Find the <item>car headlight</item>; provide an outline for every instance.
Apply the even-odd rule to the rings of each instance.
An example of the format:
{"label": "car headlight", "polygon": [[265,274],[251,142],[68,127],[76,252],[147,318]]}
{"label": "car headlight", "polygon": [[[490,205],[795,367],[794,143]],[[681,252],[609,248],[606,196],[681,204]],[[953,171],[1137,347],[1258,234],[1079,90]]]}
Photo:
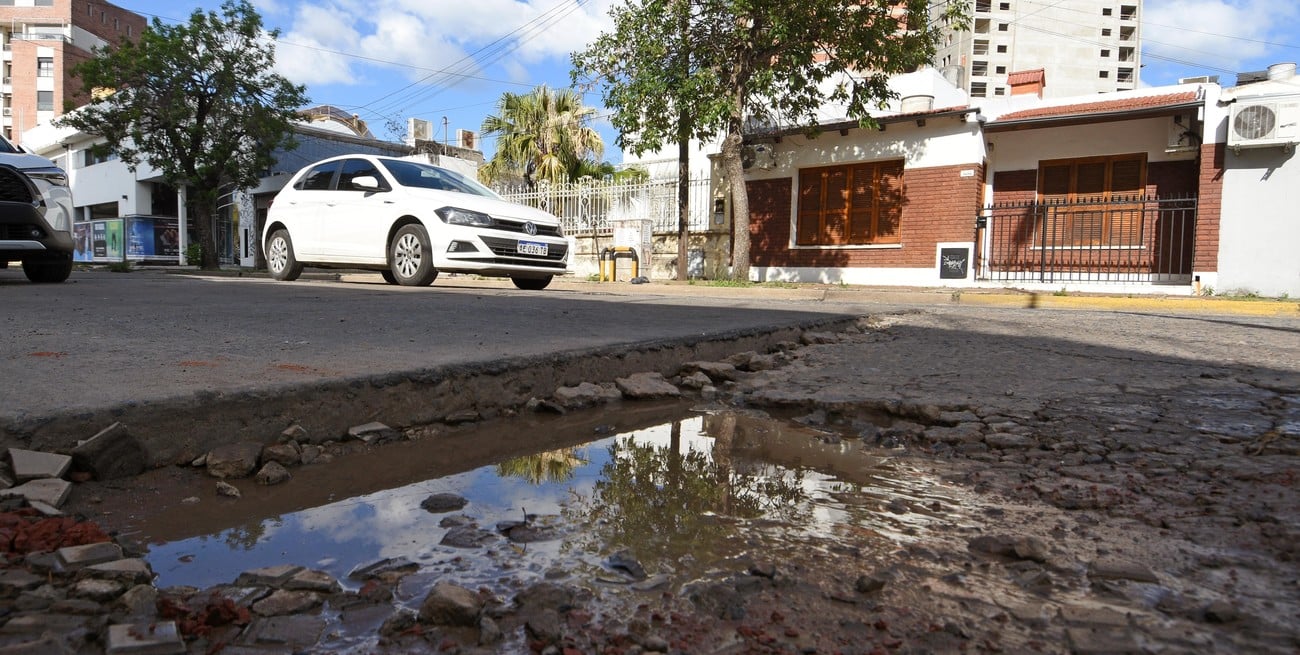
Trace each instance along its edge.
{"label": "car headlight", "polygon": [[480,212],[452,207],[444,207],[434,211],[443,222],[452,225],[463,225],[483,227],[490,227],[494,225],[495,221],[490,215]]}
{"label": "car headlight", "polygon": [[22,171],[36,182],[44,181],[53,186],[60,186],[64,187],[68,186],[68,178],[66,173],[61,169],[54,167],[46,168],[26,169]]}
{"label": "car headlight", "polygon": [[556,223],[556,235],[560,237],[564,237],[564,229],[562,223]]}

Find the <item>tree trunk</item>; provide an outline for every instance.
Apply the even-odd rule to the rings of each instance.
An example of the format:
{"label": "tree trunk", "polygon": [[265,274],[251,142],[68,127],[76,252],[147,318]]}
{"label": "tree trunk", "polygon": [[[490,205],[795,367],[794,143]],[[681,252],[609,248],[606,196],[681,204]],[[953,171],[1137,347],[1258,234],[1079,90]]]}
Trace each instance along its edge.
{"label": "tree trunk", "polygon": [[680,112],[678,122],[679,153],[678,172],[678,208],[679,214],[677,259],[678,263],[676,279],[680,281],[687,281],[689,272],[688,246],[689,235],[690,191],[689,147],[689,139],[685,136],[683,127],[687,120],[685,113]]}
{"label": "tree trunk", "polygon": [[750,276],[750,220],[748,200],[741,154],[743,139],[738,125],[723,139],[722,158],[724,175],[730,188],[733,214],[732,279],[748,281]]}
{"label": "tree trunk", "polygon": [[216,238],[216,213],[213,207],[200,199],[194,206],[194,224],[197,237],[196,241],[201,247],[200,267],[204,270],[215,270],[219,268],[219,261]]}

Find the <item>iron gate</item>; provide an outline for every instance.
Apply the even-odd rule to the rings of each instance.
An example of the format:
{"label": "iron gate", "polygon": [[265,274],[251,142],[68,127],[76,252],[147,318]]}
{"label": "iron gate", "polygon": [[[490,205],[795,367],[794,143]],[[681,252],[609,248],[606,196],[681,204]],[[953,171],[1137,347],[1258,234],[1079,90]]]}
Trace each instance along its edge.
{"label": "iron gate", "polygon": [[977,270],[980,279],[1028,282],[1099,282],[1173,284],[1191,284],[1197,209],[1197,199],[1195,195],[1175,197],[1136,196],[1089,199],[1067,202],[1024,202],[1002,203],[984,207],[978,224],[984,228],[983,260]]}

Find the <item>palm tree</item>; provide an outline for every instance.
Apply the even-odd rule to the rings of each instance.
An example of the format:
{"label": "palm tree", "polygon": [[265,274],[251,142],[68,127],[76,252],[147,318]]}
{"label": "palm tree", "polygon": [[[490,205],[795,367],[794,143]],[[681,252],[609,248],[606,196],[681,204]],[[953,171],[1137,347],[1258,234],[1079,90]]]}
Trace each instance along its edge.
{"label": "palm tree", "polygon": [[489,115],[483,121],[481,131],[484,136],[498,136],[497,149],[491,161],[480,170],[480,177],[487,183],[510,174],[521,175],[531,184],[538,180],[557,182],[576,179],[582,161],[597,160],[603,152],[604,145],[599,135],[589,124],[596,112],[595,108],[583,106],[580,95],[571,89],[553,90],[542,84],[526,94],[504,93],[498,102],[496,115]]}

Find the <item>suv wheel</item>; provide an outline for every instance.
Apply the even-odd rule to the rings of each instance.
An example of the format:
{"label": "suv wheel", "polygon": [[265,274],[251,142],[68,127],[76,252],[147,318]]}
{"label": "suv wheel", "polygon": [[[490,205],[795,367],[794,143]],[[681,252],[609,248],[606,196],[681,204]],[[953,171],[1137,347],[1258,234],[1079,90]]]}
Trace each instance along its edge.
{"label": "suv wheel", "polygon": [[303,265],[297,261],[293,251],[292,243],[287,230],[282,229],[274,231],[268,240],[266,254],[269,272],[274,279],[281,281],[292,281],[297,279],[303,271]]}
{"label": "suv wheel", "polygon": [[535,291],[545,289],[551,283],[553,275],[539,278],[517,277],[511,277],[512,281],[517,288],[523,290],[530,290]]}
{"label": "suv wheel", "polygon": [[404,226],[398,230],[390,245],[389,252],[390,269],[398,284],[405,286],[428,286],[438,277],[438,271],[432,264],[430,239],[423,226],[412,224]]}
{"label": "suv wheel", "polygon": [[68,279],[73,267],[73,260],[70,253],[61,253],[39,258],[22,259],[22,267],[27,278],[34,283],[61,283]]}

